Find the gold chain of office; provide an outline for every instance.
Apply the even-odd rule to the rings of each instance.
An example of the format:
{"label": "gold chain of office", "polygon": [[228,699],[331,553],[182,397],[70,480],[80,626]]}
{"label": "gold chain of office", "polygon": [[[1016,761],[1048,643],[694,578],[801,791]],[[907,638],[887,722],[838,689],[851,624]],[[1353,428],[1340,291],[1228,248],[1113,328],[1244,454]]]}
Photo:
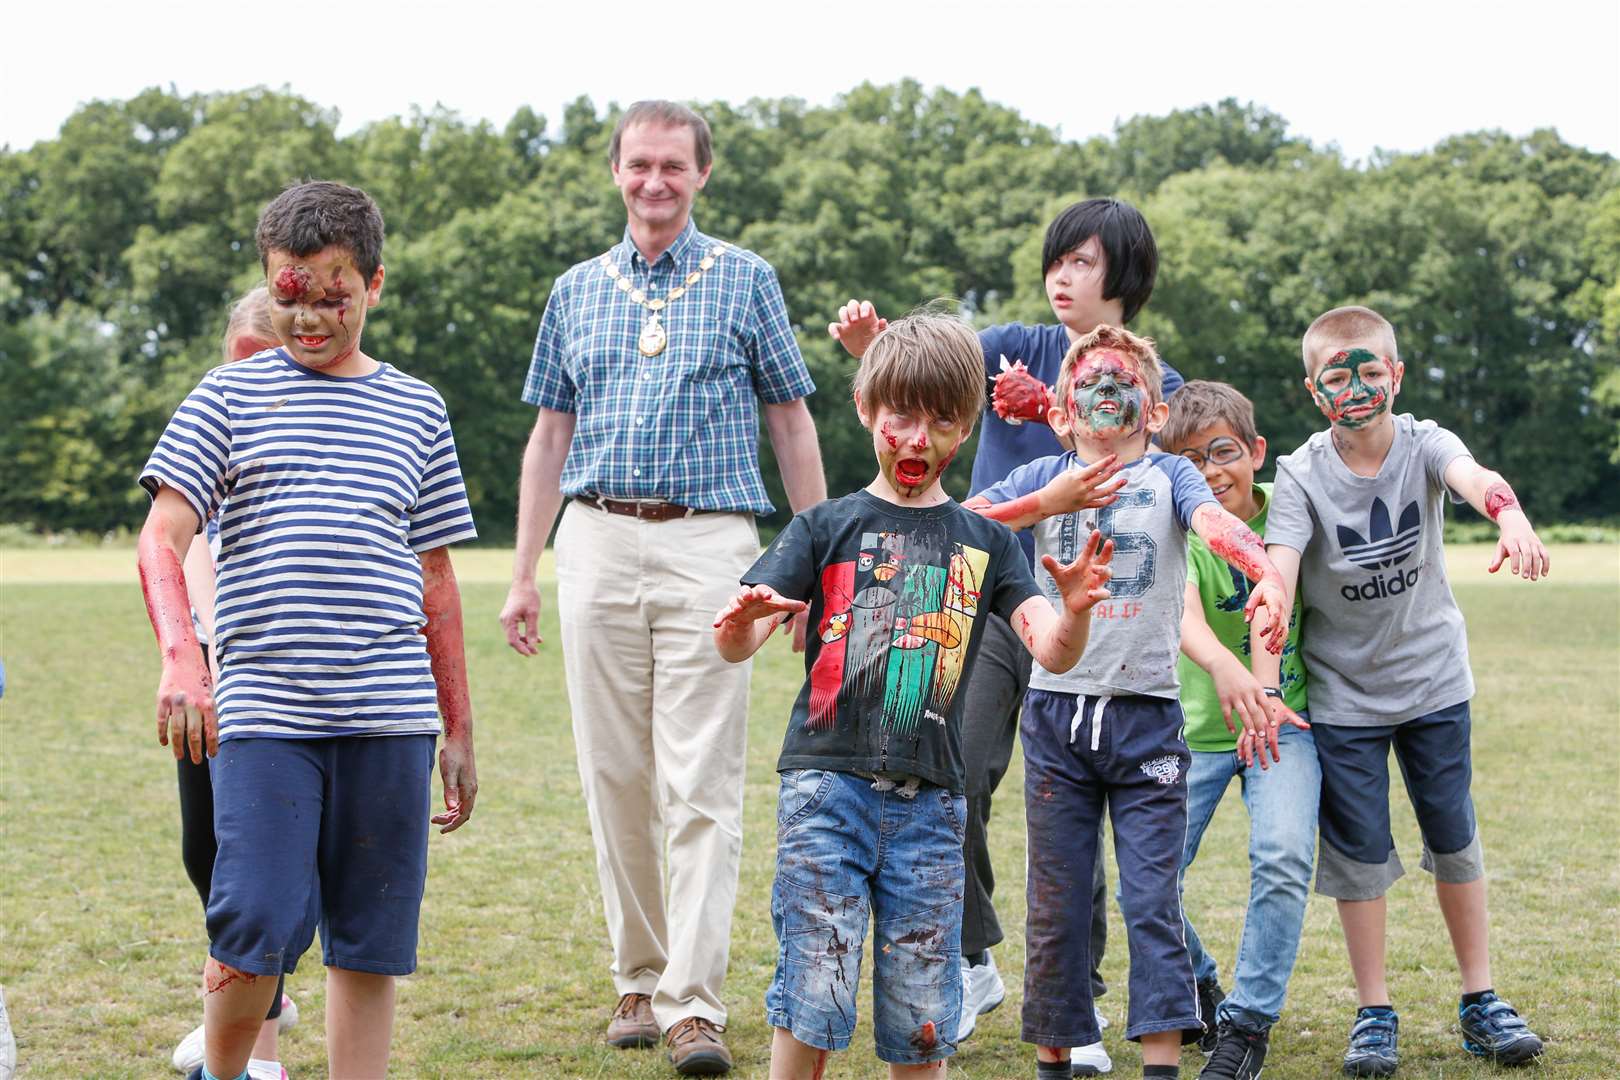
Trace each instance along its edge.
{"label": "gold chain of office", "polygon": [[673,288],[662,298],[650,299],[642,289],[634,287],[612,262],[611,252],[602,254],[598,261],[606,274],[631,301],[647,310],[648,315],[638,337],[638,349],[644,356],[652,357],[661,353],[667,345],[667,334],[660,320],[663,310],[679,299],[711,268],[728,247],[725,243],[717,243],[701,261],[698,269],[687,274],[683,283]]}

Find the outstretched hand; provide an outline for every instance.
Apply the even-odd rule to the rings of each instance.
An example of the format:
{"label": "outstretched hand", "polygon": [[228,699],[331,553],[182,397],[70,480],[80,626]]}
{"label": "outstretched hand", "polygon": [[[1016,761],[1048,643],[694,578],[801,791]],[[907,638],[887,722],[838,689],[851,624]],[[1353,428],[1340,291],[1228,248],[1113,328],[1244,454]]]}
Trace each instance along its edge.
{"label": "outstretched hand", "polygon": [[1499,519],[1501,531],[1492,560],[1486,569],[1494,575],[1506,562],[1514,575],[1533,581],[1548,574],[1550,570],[1550,559],[1545,547],[1521,511],[1510,515],[1505,513]]}
{"label": "outstretched hand", "polygon": [[716,616],[713,626],[720,631],[739,632],[758,619],[794,615],[807,610],[808,604],[803,601],[781,597],[769,586],[761,584],[750,587],[744,586]]}
{"label": "outstretched hand", "polygon": [[1068,468],[1057,474],[1042,490],[1042,511],[1051,516],[1104,507],[1114,502],[1129,478],[1119,467],[1117,455],[1109,454],[1093,463],[1082,467]]}
{"label": "outstretched hand", "polygon": [[829,336],[841,343],[849,354],[856,358],[862,357],[878,333],[887,328],[887,320],[879,316],[871,302],[852,299],[839,308],[837,321],[828,324]]}
{"label": "outstretched hand", "polygon": [[1047,423],[1047,413],[1052,403],[1052,391],[1029,371],[1022,360],[1010,362],[1004,354],[1000,358],[1001,372],[995,376],[992,403],[996,415],[1009,424],[1018,425],[1026,421]]}
{"label": "outstretched hand", "polygon": [[1097,603],[1111,597],[1106,585],[1112,575],[1110,565],[1114,552],[1114,544],[1111,538],[1105,541],[1100,532],[1093,530],[1084,548],[1073,562],[1064,566],[1051,554],[1042,555],[1042,564],[1054,580],[1062,597],[1065,608],[1072,615],[1083,615]]}

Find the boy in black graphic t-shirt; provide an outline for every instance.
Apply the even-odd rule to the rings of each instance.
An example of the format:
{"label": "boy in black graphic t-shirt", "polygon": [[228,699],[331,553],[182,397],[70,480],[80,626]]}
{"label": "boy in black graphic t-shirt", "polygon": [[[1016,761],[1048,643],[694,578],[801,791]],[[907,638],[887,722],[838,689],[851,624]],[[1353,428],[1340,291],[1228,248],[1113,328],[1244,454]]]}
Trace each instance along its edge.
{"label": "boy in black graphic t-shirt", "polygon": [[[895,322],[872,342],[856,377],[854,404],[872,435],[880,473],[866,489],[798,514],[742,580],[742,590],[716,618],[716,647],[729,661],[747,660],[783,618],[809,607],[812,631],[806,654],[807,680],[796,701],[778,766],[782,777],[773,921],[782,948],[765,1006],[774,1029],[771,1075],[810,1077],[853,1036],[861,950],[870,917],[879,939],[873,951],[876,1047],[894,1076],[922,1070],[954,1053],[961,1006],[960,951],[964,774],[960,742],[961,685],[974,659],[988,615],[1008,619],[1031,653],[1052,671],[1071,668],[1085,649],[1092,605],[1105,598],[1111,547],[1095,533],[1072,565],[1044,560],[1062,595],[1058,610],[1041,596],[1012,532],[961,507],[944,493],[939,480],[983,405],[982,357],[973,330],[956,318],[922,314]],[[1096,498],[1086,482],[1074,486],[1072,511]]]}

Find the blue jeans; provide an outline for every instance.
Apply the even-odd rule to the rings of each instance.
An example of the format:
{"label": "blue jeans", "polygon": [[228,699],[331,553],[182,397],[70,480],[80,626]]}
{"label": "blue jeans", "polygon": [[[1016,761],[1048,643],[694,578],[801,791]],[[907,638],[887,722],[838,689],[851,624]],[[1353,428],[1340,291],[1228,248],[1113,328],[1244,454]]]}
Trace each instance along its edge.
{"label": "blue jeans", "polygon": [[854,1031],[862,952],[870,917],[876,939],[872,952],[874,1033],[878,1058],[893,1064],[921,1064],[954,1055],[961,1008],[960,944],[964,879],[962,848],[967,803],[962,795],[925,783],[909,798],[896,789],[876,791],[871,779],[847,772],[803,769],[782,772],[779,798],[777,867],[770,907],[779,950],[775,974],[765,998],[768,1021],[808,1046],[834,1051],[846,1049]]}
{"label": "blue jeans", "polygon": [[[1250,821],[1250,892],[1235,969],[1235,986],[1218,1010],[1218,1018],[1250,1031],[1265,1031],[1279,1019],[1301,936],[1313,864],[1322,776],[1311,731],[1285,726],[1279,733],[1280,760],[1264,770],[1257,764],[1244,768],[1234,751],[1193,752],[1188,774],[1188,824],[1182,866],[1183,877],[1197,855],[1200,841],[1233,777],[1238,777]],[[1184,910],[1185,937],[1200,982],[1217,977],[1217,965],[1202,944]]]}

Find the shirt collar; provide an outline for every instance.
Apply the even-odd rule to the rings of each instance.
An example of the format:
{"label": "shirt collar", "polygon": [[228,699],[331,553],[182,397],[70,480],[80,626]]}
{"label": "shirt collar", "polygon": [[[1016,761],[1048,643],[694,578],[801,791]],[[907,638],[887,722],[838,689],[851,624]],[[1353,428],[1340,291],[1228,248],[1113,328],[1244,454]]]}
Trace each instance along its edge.
{"label": "shirt collar", "polygon": [[[701,235],[696,228],[693,219],[689,216],[686,225],[669,248],[659,258],[658,262],[662,262],[666,257],[670,258],[678,265],[685,259],[687,254],[697,242],[697,238]],[[632,266],[643,266],[647,265],[634,241],[627,222],[622,242],[628,254],[628,258]]]}

